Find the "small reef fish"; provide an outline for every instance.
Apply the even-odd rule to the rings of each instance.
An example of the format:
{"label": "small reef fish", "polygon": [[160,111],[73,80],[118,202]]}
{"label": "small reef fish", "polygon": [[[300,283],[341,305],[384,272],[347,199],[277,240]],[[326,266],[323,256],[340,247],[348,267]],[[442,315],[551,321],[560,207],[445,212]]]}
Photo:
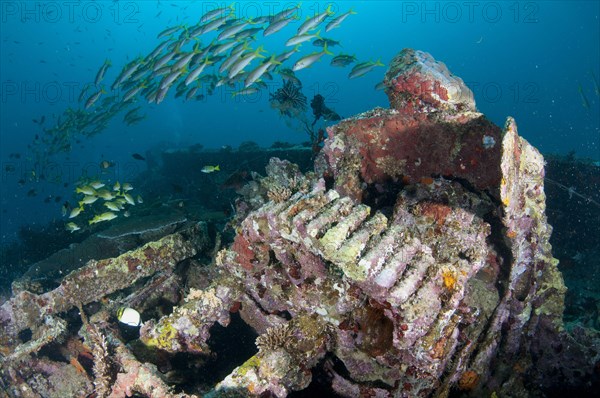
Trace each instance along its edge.
{"label": "small reef fish", "polygon": [[352,63],[356,62],[356,58],[354,55],[344,54],[339,54],[334,57],[331,61],[331,66],[337,66],[342,67],[350,65]]}
{"label": "small reef fish", "polygon": [[206,173],[212,173],[218,171],[220,171],[220,166],[218,165],[215,166],[207,165],[201,169],[201,172]]}
{"label": "small reef fish", "polygon": [[297,45],[313,39],[320,39],[320,31],[316,32],[318,33],[312,34],[298,34],[287,41],[285,45],[288,46],[295,46]]}
{"label": "small reef fish", "polygon": [[102,160],[104,161],[100,162],[100,168],[102,169],[106,169],[114,166],[114,163],[110,162],[106,160]]}
{"label": "small reef fish", "polygon": [[[221,44],[220,44],[215,47],[211,49],[214,56],[221,54],[229,50],[233,47],[239,44],[235,39]],[[208,53],[207,56],[208,58]]]}
{"label": "small reef fish", "polygon": [[135,202],[133,198],[130,194],[124,192],[123,197],[129,205],[135,205]]}
{"label": "small reef fish", "polygon": [[204,23],[225,13],[225,12],[229,12],[230,13],[234,11],[234,3],[226,7],[223,7],[212,10],[205,13],[201,18],[199,22]]}
{"label": "small reef fish", "polygon": [[[40,125],[44,124],[45,118],[45,117],[46,116],[42,115],[39,121],[35,119],[32,119],[33,123],[35,123]],[[13,154],[14,153],[11,153],[11,159]]]}
{"label": "small reef fish", "polygon": [[101,188],[105,186],[105,184],[99,181],[94,181],[89,184],[92,188],[96,190]]}
{"label": "small reef fish", "polygon": [[163,37],[170,36],[174,33],[181,29],[181,26],[174,26],[164,30],[157,35],[157,38],[161,38]]}
{"label": "small reef fish", "polygon": [[232,97],[248,95],[251,95],[256,93],[260,90],[258,88],[254,87],[248,87],[232,93]]}
{"label": "small reef fish", "polygon": [[278,57],[277,55],[276,61],[282,63],[286,61],[287,60],[298,51],[301,45],[302,44],[297,44],[293,49],[281,54]]}
{"label": "small reef fish", "polygon": [[83,207],[75,207],[77,208],[73,208],[70,213],[69,216],[70,219],[73,218],[77,217],[83,210]]}
{"label": "small reef fish", "polygon": [[232,54],[226,59],[221,64],[219,68],[219,73],[223,73],[229,69],[232,65],[240,59],[244,53],[242,48],[242,51],[237,51],[239,52],[232,51]]}
{"label": "small reef fish", "polygon": [[[126,102],[128,101],[137,95],[142,89],[146,88],[146,87],[143,83],[142,85],[135,87],[134,87],[131,89],[125,94],[122,102]],[[127,120],[127,116],[126,117],[125,115],[124,120]]]}
{"label": "small reef fish", "polygon": [[[177,53],[173,51],[163,56],[159,59],[157,60],[153,66],[153,71],[156,72],[164,66],[175,57]],[[170,71],[170,66],[169,69]]]}
{"label": "small reef fish", "polygon": [[121,188],[121,186],[119,182],[117,180],[113,186],[113,191],[117,191],[118,192]]}
{"label": "small reef fish", "polygon": [[114,90],[118,87],[127,79],[141,66],[142,62],[142,58],[136,58],[124,67],[121,73],[110,88]]}
{"label": "small reef fish", "polygon": [[246,29],[240,32],[233,36],[233,39],[239,42],[248,38],[254,38],[254,34],[255,35],[264,29],[261,27],[257,28],[252,28]]}
{"label": "small reef fish", "polygon": [[261,58],[266,58],[260,53],[264,51],[262,45],[253,52],[248,53],[244,55],[237,61],[233,64],[229,70],[228,74],[228,78],[231,79],[237,75],[248,65],[255,59],[260,57]]}
{"label": "small reef fish", "polygon": [[117,212],[121,210],[121,208],[117,203],[111,202],[105,202],[104,204],[105,208],[106,206],[109,210]]}
{"label": "small reef fish", "polygon": [[85,107],[85,109],[88,109],[95,104],[100,97],[101,95],[106,93],[107,92],[103,89],[100,89],[99,91],[90,96],[86,102]]}
{"label": "small reef fish", "polygon": [[194,48],[194,50],[186,54],[179,59],[171,68],[172,71],[178,70],[189,64],[193,57],[194,57],[198,54],[197,49],[198,48]]}
{"label": "small reef fish", "polygon": [[202,25],[190,33],[190,36],[193,37],[211,32],[212,31],[216,30],[225,24],[225,23],[229,17],[229,14],[222,17],[218,18],[206,23],[205,25]]}
{"label": "small reef fish", "polygon": [[126,307],[120,307],[117,312],[117,319],[119,322],[131,327],[139,327],[141,324],[141,316],[139,312],[132,308]]}
{"label": "small reef fish", "polygon": [[66,224],[66,230],[72,233],[81,229],[78,225],[73,222],[70,222]]}
{"label": "small reef fish", "polygon": [[196,80],[206,67],[212,63],[209,59],[207,54],[204,62],[199,66],[195,69],[189,73],[185,80],[185,86],[189,86],[194,80]]}
{"label": "small reef fish", "polygon": [[123,121],[128,124],[126,125],[131,125],[136,123],[144,119],[145,119],[146,115],[141,115],[137,114],[137,110],[141,108],[139,107],[129,112],[124,116]]}
{"label": "small reef fish", "polygon": [[139,195],[137,195],[136,199],[138,204],[142,204],[143,202],[143,198]]}
{"label": "small reef fish", "polygon": [[160,89],[163,90],[168,90],[175,81],[176,80],[183,74],[183,69],[178,69],[168,75],[164,77],[160,84]]}
{"label": "small reef fish", "polygon": [[104,199],[105,201],[109,201],[115,198],[115,197],[113,194],[113,193],[106,189],[103,189],[99,191],[98,190],[97,195],[98,197]]}
{"label": "small reef fish", "polygon": [[145,61],[148,61],[153,59],[164,50],[165,47],[170,44],[171,40],[165,40],[158,45],[145,59]]}
{"label": "small reef fish", "polygon": [[242,31],[245,28],[251,23],[250,21],[247,21],[231,26],[225,29],[218,35],[217,39],[218,41],[222,41],[231,37]]}
{"label": "small reef fish", "polygon": [[350,9],[349,11],[335,18],[329,22],[326,26],[325,31],[328,32],[333,29],[339,27],[342,22],[349,16],[358,13]]}
{"label": "small reef fish", "polygon": [[197,87],[193,87],[187,92],[186,96],[186,100],[191,100],[196,94],[199,88],[199,87],[195,86]]}
{"label": "small reef fish", "polygon": [[325,20],[329,16],[335,14],[331,10],[332,4],[329,4],[327,8],[324,12],[317,15],[313,17],[308,19],[298,28],[297,35],[303,35],[309,31],[315,28]]}
{"label": "small reef fish", "polygon": [[319,47],[323,47],[326,45],[331,48],[332,47],[337,46],[341,46],[339,41],[334,40],[326,38],[319,38],[321,39],[317,39],[311,43],[315,46]]}
{"label": "small reef fish", "polygon": [[133,153],[135,154],[132,154],[132,157],[137,160],[143,161],[146,160],[143,156],[137,153]]}
{"label": "small reef fish", "polygon": [[92,219],[88,221],[90,225],[105,221],[109,221],[115,218],[117,218],[117,215],[111,212],[106,212],[99,215],[97,215]]}
{"label": "small reef fish", "polygon": [[133,189],[133,188],[130,183],[126,183],[122,184],[122,190],[125,191],[129,191]]}
{"label": "small reef fish", "polygon": [[97,73],[95,80],[95,85],[98,86],[103,79],[106,72],[108,68],[112,65],[110,60],[106,60],[105,62],[100,68]]}
{"label": "small reef fish", "polygon": [[285,18],[287,19],[283,19],[272,22],[263,32],[263,36],[265,36],[266,37],[279,31],[289,24],[294,18]]}
{"label": "small reef fish", "polygon": [[272,65],[280,65],[281,63],[276,60],[273,54],[270,59],[264,62],[248,74],[247,78],[245,80],[245,88],[247,88],[262,77]]}
{"label": "small reef fish", "polygon": [[89,186],[85,185],[87,186],[77,187],[76,189],[76,193],[81,193],[85,195],[94,195],[96,194],[96,190],[93,187]]}
{"label": "small reef fish", "polygon": [[319,52],[312,53],[299,59],[294,65],[292,69],[294,71],[300,70],[309,67],[314,63],[320,59],[324,55],[334,55],[327,49],[327,45],[325,45],[323,51]]}
{"label": "small reef fish", "polygon": [[301,87],[302,85],[300,80],[296,77],[294,72],[290,69],[284,68],[286,69],[281,69],[280,68],[279,73],[282,78],[282,79],[291,81],[293,83],[297,86]]}
{"label": "small reef fish", "polygon": [[274,15],[271,19],[271,23],[280,21],[287,18],[292,16],[300,7],[300,4],[298,4],[294,7],[292,7],[284,10]]}
{"label": "small reef fish", "polygon": [[86,195],[80,202],[79,200],[79,205],[81,206],[84,204],[92,204],[96,202],[99,198],[96,196]]}
{"label": "small reef fish", "polygon": [[351,71],[348,76],[350,79],[362,76],[374,69],[375,67],[380,66],[384,66],[384,64],[379,60],[378,60],[374,62],[371,61],[365,62],[355,65]]}

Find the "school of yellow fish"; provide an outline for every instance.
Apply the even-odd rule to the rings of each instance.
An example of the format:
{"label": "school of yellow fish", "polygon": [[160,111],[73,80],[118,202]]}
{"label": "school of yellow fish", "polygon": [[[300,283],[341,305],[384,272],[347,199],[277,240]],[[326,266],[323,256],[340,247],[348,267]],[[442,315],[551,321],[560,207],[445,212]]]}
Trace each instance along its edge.
{"label": "school of yellow fish", "polygon": [[[129,217],[130,214],[126,207],[144,203],[142,198],[139,194],[135,199],[130,192],[134,189],[130,183],[125,183],[121,184],[119,181],[109,185],[96,179],[97,180],[84,180],[79,183],[75,189],[75,193],[81,196],[76,206],[71,207],[67,201],[62,208],[62,215],[69,219],[82,218],[81,213],[89,215],[87,222],[90,225],[112,220],[117,218],[120,213],[125,217]],[[74,220],[66,223],[66,229],[71,232],[81,230],[81,221],[78,225]]]}
{"label": "school of yellow fish", "polygon": [[[330,65],[339,68],[355,64],[347,77],[352,78],[362,76],[382,64],[379,60],[358,63],[356,56],[342,53],[335,55],[330,51],[341,43],[321,35],[339,27],[349,16],[356,13],[352,10],[336,15],[331,4],[320,12],[306,18],[291,35],[283,35],[284,28],[300,18],[302,11],[299,4],[271,15],[252,18],[238,17],[233,4],[227,7],[213,9],[203,14],[194,25],[180,25],[169,27],[156,35],[161,41],[148,55],[137,57],[123,67],[109,88],[105,83],[113,62],[107,59],[98,70],[93,81],[86,84],[79,94],[79,108],[70,107],[52,122],[43,116],[38,123],[42,132],[37,134],[30,148],[36,157],[35,164],[43,166],[53,154],[70,151],[78,136],[91,137],[103,131],[117,114],[124,112],[123,122],[129,126],[146,118],[139,101],[160,104],[173,89],[175,98],[183,97],[186,101],[203,99],[205,95],[212,95],[217,87],[226,86],[231,88],[232,96],[249,95],[267,87],[265,81],[273,80],[277,74],[282,80],[300,83],[295,73],[312,65],[325,57],[331,57]],[[63,211],[73,220],[89,208],[98,208],[96,202],[102,199],[106,211],[95,215],[87,221],[90,225],[113,219],[119,214],[128,215],[123,206],[136,203],[127,191],[125,183],[121,188],[117,182],[111,191],[100,182],[93,181],[78,186],[77,193],[83,195],[76,206],[63,206]],[[284,38],[282,43],[290,49],[277,54],[268,54],[263,45],[253,46],[259,35],[265,37],[277,34]],[[311,43],[321,50],[302,55],[301,46]],[[71,233],[82,228],[72,220],[66,227]],[[204,173],[218,172],[218,167],[202,169]]]}

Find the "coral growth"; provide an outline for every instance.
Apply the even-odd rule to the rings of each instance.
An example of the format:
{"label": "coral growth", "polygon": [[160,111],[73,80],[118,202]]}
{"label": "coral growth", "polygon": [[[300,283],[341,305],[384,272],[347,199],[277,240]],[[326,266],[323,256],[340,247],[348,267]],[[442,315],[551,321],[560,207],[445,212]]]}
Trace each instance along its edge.
{"label": "coral growth", "polygon": [[209,354],[210,350],[206,343],[209,336],[209,329],[215,322],[219,322],[222,326],[228,326],[230,319],[228,310],[232,304],[229,300],[231,294],[226,286],[221,286],[215,289],[208,289],[204,291],[192,289],[181,306],[175,307],[172,314],[162,318],[158,321],[152,320],[145,322],[140,331],[140,338],[147,346],[157,348],[167,352],[188,352],[200,354]]}
{"label": "coral growth", "polygon": [[58,288],[38,296],[23,290],[0,307],[0,343],[10,346],[17,342],[17,334],[26,328],[37,329],[45,317],[66,311],[78,304],[86,304],[97,300],[113,292],[130,286],[141,278],[150,276],[157,272],[173,266],[179,262],[196,254],[198,249],[202,247],[202,240],[205,236],[204,226],[200,225],[182,233],[172,234],[115,258],[111,258],[98,261],[92,259],[83,267],[66,276]]}
{"label": "coral growth", "polygon": [[271,327],[263,334],[258,337],[256,341],[256,345],[261,352],[273,351],[278,349],[283,348],[288,344],[293,336],[292,331],[287,324],[284,324]]}
{"label": "coral growth", "polygon": [[[89,322],[85,315],[83,305],[96,303],[111,304],[107,296],[117,291],[129,288],[136,282],[144,292],[145,284],[139,282],[155,274],[168,270],[203,249],[206,242],[206,224],[197,224],[125,253],[118,257],[90,261],[84,266],[66,276],[57,288],[39,295],[21,290],[0,307],[0,350],[2,354],[0,372],[3,382],[9,383],[11,396],[40,396],[57,397],[86,396],[94,392],[97,397],[119,397],[118,391],[137,391],[143,394],[153,390],[154,386],[161,386],[166,395],[160,395],[158,390],[148,396],[175,396],[166,393],[169,389],[153,371],[139,376],[137,370],[133,379],[129,378],[126,382],[144,377],[146,384],[138,389],[133,384],[121,385],[124,377],[115,374],[115,370],[125,366],[125,356],[134,357],[124,346],[115,354],[112,350],[120,341],[104,329],[109,319],[104,310],[97,311]],[[62,344],[60,339],[72,331],[67,327],[68,311],[78,306],[84,327],[80,334],[85,337],[87,348],[76,338],[68,337],[66,347],[60,349],[60,353],[66,357],[67,362],[41,355],[42,350],[52,351],[50,347]],[[93,374],[93,385],[89,380]],[[94,366],[87,366],[90,360]]]}
{"label": "coral growth", "polygon": [[[266,257],[254,263],[252,270],[245,271],[245,285],[259,284],[270,287],[252,297],[264,311],[299,313],[311,307],[325,323],[336,327],[336,356],[343,361],[354,380],[381,380],[393,385],[395,379],[402,385],[411,384],[414,392],[427,391],[437,387],[442,374],[447,371],[450,358],[468,355],[469,349],[458,342],[458,330],[491,316],[492,308],[473,303],[478,309],[468,309],[465,303],[480,270],[490,268],[489,258],[497,258],[496,252],[486,242],[491,231],[488,224],[467,209],[445,206],[434,214],[444,214],[433,221],[431,209],[440,207],[408,192],[400,194],[393,217],[389,218],[363,204],[356,204],[332,191],[323,192],[319,184],[313,192],[290,199],[285,205],[269,203],[249,216],[242,224],[242,230],[255,240],[248,247],[251,251],[268,243],[274,257]],[[486,199],[472,194],[453,183],[440,181],[435,195],[462,198],[451,204],[458,207],[463,201],[481,205]],[[400,359],[415,366],[417,375],[394,374]],[[259,338],[262,345],[275,340],[271,335],[284,329],[277,327]],[[321,260],[309,269],[309,262],[302,260],[310,255]],[[365,373],[365,366],[373,366],[371,358],[376,358],[376,370]],[[497,294],[487,294],[486,302],[499,300]],[[233,272],[237,265],[225,263],[225,267]],[[476,334],[462,337],[476,339]],[[493,207],[491,201],[487,200],[490,211]]]}
{"label": "coral growth", "polygon": [[[232,223],[236,232],[232,245],[217,252],[218,240],[209,271],[198,270],[199,259],[187,260],[204,249],[206,232],[197,227],[180,231],[115,258],[92,262],[64,278],[58,289],[39,295],[22,290],[0,308],[0,324],[3,361],[2,376],[14,384],[14,391],[52,390],[37,374],[68,377],[87,394],[92,393],[92,375],[98,396],[133,396],[188,397],[172,392],[167,382],[172,358],[185,358],[195,378],[200,365],[214,355],[210,332],[242,320],[257,333],[256,350],[236,363],[237,367],[213,386],[208,396],[284,396],[309,386],[317,369],[321,370],[318,379],[342,397],[447,397],[451,391],[474,396],[505,396],[540,395],[560,382],[573,387],[582,377],[574,367],[592,370],[598,355],[584,355],[582,346],[562,328],[565,288],[549,243],[551,231],[545,216],[544,161],[539,152],[518,135],[515,122],[510,117],[502,130],[477,112],[470,90],[429,54],[405,49],[394,59],[385,79],[391,109],[378,108],[346,120],[331,128],[313,173],[302,174],[296,165],[273,157],[263,178],[253,174],[236,206],[240,211]],[[147,311],[137,344],[144,347],[134,354],[115,332],[103,303],[107,295],[129,287],[136,291],[124,300],[144,309],[167,296],[173,298],[175,266],[184,260],[201,282],[187,288],[183,298],[165,313]],[[100,307],[80,331],[90,350],[66,349],[69,364],[31,355],[69,332],[61,315],[79,303]],[[577,337],[597,347],[599,336],[579,329]],[[33,333],[28,343],[18,339],[27,328]],[[19,360],[35,369],[34,373],[19,365]],[[550,373],[562,375],[560,381],[551,380]]]}
{"label": "coral growth", "polygon": [[289,188],[280,186],[275,186],[273,187],[267,191],[267,197],[272,201],[277,203],[281,203],[286,201],[292,194],[291,190]]}
{"label": "coral growth", "polygon": [[435,175],[451,176],[465,179],[479,189],[497,192],[500,176],[501,146],[486,144],[491,140],[499,144],[502,130],[477,112],[471,91],[465,86],[461,79],[451,75],[443,64],[434,61],[430,55],[417,51],[405,50],[392,60],[392,65],[386,74],[387,92],[391,105],[390,109],[377,108],[345,120],[327,130],[328,134],[319,164],[322,168],[321,173],[334,177],[336,189],[342,193],[358,200],[362,200],[363,190],[362,183],[375,184],[383,188],[391,181],[415,183]]}
{"label": "coral growth", "polygon": [[[344,365],[347,376],[330,367],[331,386],[341,395],[408,396],[446,395],[454,385],[466,391],[485,391],[486,386],[516,386],[523,373],[509,374],[502,372],[518,362],[526,370],[532,358],[518,353],[533,350],[531,337],[542,331],[535,325],[544,325],[546,337],[560,330],[564,287],[547,243],[550,231],[544,215],[543,158],[518,135],[511,119],[503,131],[477,112],[470,90],[444,66],[423,53],[406,50],[395,58],[386,79],[392,110],[376,109],[346,120],[331,128],[315,169],[325,179],[313,184],[313,191],[293,193],[285,202],[268,202],[244,218],[238,239],[244,239],[244,245],[234,245],[223,258],[222,267],[247,287],[242,313],[262,335],[259,339],[261,353],[251,380],[237,377],[246,372],[234,371],[228,385],[246,388],[254,394],[256,386],[271,383],[270,391],[279,396],[292,387],[282,390],[284,378],[259,372],[268,364],[289,368],[275,337],[288,328],[308,308],[333,330],[333,353]],[[291,313],[289,325],[277,327],[279,318],[268,314]],[[500,368],[491,368],[493,357],[505,364]],[[250,267],[235,261],[240,258],[252,259]],[[263,347],[269,347],[274,356],[262,355]],[[327,191],[328,180],[335,188]]]}
{"label": "coral growth", "polygon": [[384,81],[391,108],[404,112],[413,114],[442,113],[449,115],[455,115],[459,112],[462,117],[467,113],[476,111],[475,103],[473,94],[460,77],[453,75],[443,63],[436,61],[430,54],[410,49],[405,49],[392,60]]}
{"label": "coral growth", "polygon": [[110,393],[111,389],[110,369],[111,365],[110,359],[110,355],[105,337],[95,324],[90,324],[82,307],[79,305],[79,312],[89,340],[89,344],[92,348],[92,352],[94,363],[93,369],[94,379],[94,393],[100,398],[104,398]]}

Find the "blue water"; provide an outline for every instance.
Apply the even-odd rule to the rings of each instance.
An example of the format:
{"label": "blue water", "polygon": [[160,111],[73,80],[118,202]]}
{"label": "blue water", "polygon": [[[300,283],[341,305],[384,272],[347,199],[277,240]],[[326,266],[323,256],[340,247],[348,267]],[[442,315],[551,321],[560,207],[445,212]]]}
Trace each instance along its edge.
{"label": "blue water", "polygon": [[[5,1],[0,2],[1,41],[0,154],[2,168],[0,233],[4,242],[12,239],[21,225],[40,225],[61,217],[59,203],[44,204],[42,200],[50,195],[68,197],[73,188],[73,182],[86,170],[94,170],[103,158],[115,162],[121,172],[132,178],[146,166],[131,159],[132,152],[142,153],[159,145],[165,148],[199,143],[211,149],[229,145],[234,147],[249,139],[265,147],[275,141],[301,142],[308,140],[306,134],[289,128],[284,121],[269,105],[266,91],[249,98],[231,97],[231,89],[218,90],[204,101],[190,102],[173,98],[172,93],[159,105],[139,101],[148,118],[128,128],[118,115],[103,133],[74,145],[71,153],[54,156],[46,173],[53,181],[28,181],[22,187],[18,183],[32,168],[27,148],[41,128],[31,120],[61,114],[69,106],[78,108],[77,98],[84,85],[94,80],[97,71],[107,58],[113,62],[103,84],[110,86],[123,66],[137,56],[145,56],[161,42],[156,35],[167,27],[180,24],[194,24],[205,11],[231,2],[188,1],[120,1],[65,2]],[[444,62],[473,89],[479,110],[500,126],[508,115],[515,117],[521,134],[544,153],[566,153],[574,149],[577,156],[600,160],[600,99],[595,92],[591,74],[600,79],[600,3],[596,1],[428,2],[392,1],[344,1],[331,3],[335,12],[342,13],[351,8],[358,12],[325,36],[341,42],[343,52],[355,55],[361,61],[381,59],[386,65],[403,48],[410,47],[431,53],[436,59]],[[350,69],[332,68],[327,59],[297,73],[308,99],[320,92],[332,108],[344,117],[388,104],[384,92],[373,89],[382,79],[386,68],[377,68],[366,76],[351,80],[346,77]],[[258,39],[270,53],[280,53],[303,19],[324,10],[329,2],[303,1],[299,19],[271,37]],[[296,3],[271,1],[267,2],[235,2],[236,16],[253,17],[278,12]],[[316,50],[308,43],[302,46],[302,55]],[[590,106],[583,107],[579,84]],[[19,153],[21,158],[10,157],[11,153]],[[34,188],[37,196],[27,195]]]}

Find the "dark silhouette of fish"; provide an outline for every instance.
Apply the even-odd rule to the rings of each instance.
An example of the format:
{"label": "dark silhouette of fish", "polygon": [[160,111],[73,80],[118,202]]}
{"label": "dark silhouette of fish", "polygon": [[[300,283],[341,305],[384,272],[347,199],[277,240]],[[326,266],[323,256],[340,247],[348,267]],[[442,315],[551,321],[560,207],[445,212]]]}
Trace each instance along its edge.
{"label": "dark silhouette of fish", "polygon": [[133,153],[135,154],[132,154],[132,156],[134,159],[143,161],[146,160],[143,156],[137,153]]}

